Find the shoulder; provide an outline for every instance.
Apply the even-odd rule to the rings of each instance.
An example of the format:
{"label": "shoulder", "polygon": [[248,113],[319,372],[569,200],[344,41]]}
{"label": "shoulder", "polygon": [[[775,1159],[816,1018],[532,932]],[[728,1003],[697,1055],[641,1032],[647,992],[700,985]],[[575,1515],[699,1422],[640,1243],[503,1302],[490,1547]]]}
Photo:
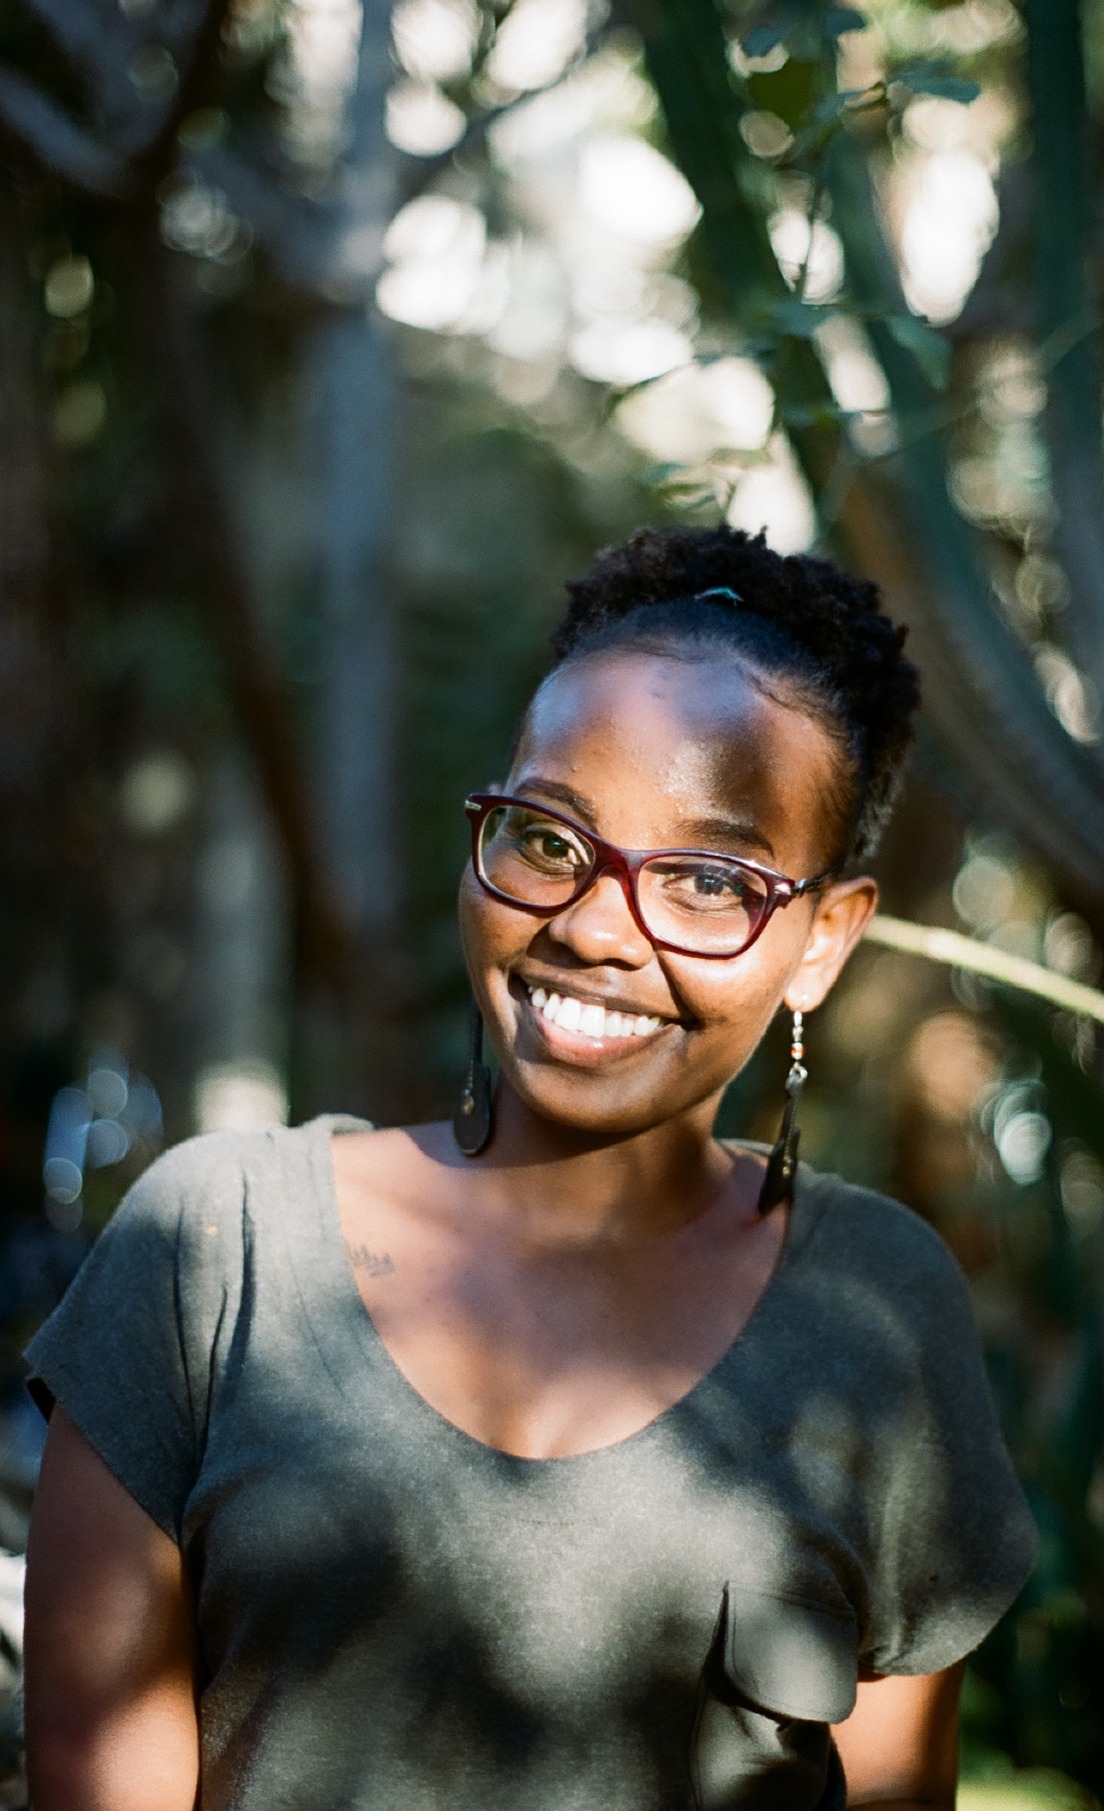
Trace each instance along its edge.
{"label": "shoulder", "polygon": [[145,1170],[128,1191],[96,1245],[116,1246],[138,1240],[172,1243],[176,1247],[209,1243],[214,1231],[239,1231],[247,1220],[254,1226],[292,1209],[313,1179],[310,1174],[320,1143],[311,1126],[291,1128],[276,1126],[257,1131],[222,1131],[199,1134],[167,1149]]}
{"label": "shoulder", "polygon": [[956,1260],[938,1231],[911,1208],[895,1198],[850,1182],[830,1172],[819,1172],[800,1165],[800,1175],[814,1202],[814,1233],[833,1242],[849,1256],[875,1266],[908,1264],[911,1275],[939,1281],[962,1277]]}
{"label": "shoulder", "polygon": [[220,1131],[195,1135],[165,1150],[141,1175],[128,1192],[120,1211],[166,1220],[176,1218],[194,1206],[205,1205],[212,1209],[240,1202],[248,1176],[271,1163],[274,1133],[284,1128],[261,1131]]}
{"label": "shoulder", "polygon": [[973,1312],[969,1287],[954,1256],[936,1229],[910,1208],[892,1197],[849,1183],[834,1174],[801,1168],[800,1175],[806,1190],[806,1260],[846,1298],[863,1297],[870,1315],[890,1315],[897,1326],[910,1325],[928,1336],[953,1327],[973,1334]]}

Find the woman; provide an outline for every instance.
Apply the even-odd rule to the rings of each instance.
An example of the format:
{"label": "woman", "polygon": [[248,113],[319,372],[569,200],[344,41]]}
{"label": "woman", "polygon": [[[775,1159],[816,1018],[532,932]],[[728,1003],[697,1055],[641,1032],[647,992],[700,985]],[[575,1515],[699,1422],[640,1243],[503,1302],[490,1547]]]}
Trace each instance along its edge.
{"label": "woman", "polygon": [[[895,790],[918,687],[873,587],[724,530],[640,532],[574,584],[554,667],[529,707],[504,787],[468,800],[474,856],[460,886],[461,935],[480,1017],[454,1123],[391,1131],[332,1117],[298,1129],[197,1139],[165,1155],[137,1184],[29,1354],[37,1397],[52,1413],[30,1551],[27,1637],[29,1758],[35,1811],[698,1811],[952,1805],[961,1663],[1015,1596],[1032,1561],[1033,1533],[994,1423],[962,1279],[938,1237],[900,1205],[794,1166],[803,1018],[824,1000],[875,908],[876,886],[863,869]],[[712,1138],[719,1099],[782,1006],[795,1017],[786,1125],[774,1154]],[[499,1068],[493,1096],[477,1043],[483,1021]]]}

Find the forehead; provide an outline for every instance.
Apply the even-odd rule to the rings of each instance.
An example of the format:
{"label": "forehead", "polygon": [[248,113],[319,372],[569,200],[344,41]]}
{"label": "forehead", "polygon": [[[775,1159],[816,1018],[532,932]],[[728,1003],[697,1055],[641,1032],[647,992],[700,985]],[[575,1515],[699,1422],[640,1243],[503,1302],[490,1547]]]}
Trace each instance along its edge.
{"label": "forehead", "polygon": [[828,733],[786,689],[784,681],[760,674],[738,653],[710,646],[689,659],[637,649],[614,649],[582,657],[557,668],[541,686],[527,714],[511,775],[512,785],[536,775],[569,785],[592,801],[600,832],[630,847],[659,846],[676,838],[680,822],[727,815],[755,826],[769,841],[776,859],[816,845],[830,809],[838,756]]}

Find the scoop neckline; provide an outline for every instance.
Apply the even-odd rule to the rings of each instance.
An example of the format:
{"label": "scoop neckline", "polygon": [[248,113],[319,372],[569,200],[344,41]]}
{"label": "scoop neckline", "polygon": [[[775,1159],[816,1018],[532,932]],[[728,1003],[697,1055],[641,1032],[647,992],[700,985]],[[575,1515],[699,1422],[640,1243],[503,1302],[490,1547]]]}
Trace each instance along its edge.
{"label": "scoop neckline", "polygon": [[[563,1455],[533,1456],[516,1453],[477,1438],[434,1406],[414,1385],[390,1352],[360,1294],[344,1241],[331,1147],[332,1137],[379,1129],[374,1123],[349,1114],[321,1114],[297,1128],[304,1138],[321,1243],[329,1261],[329,1290],[336,1313],[318,1313],[318,1303],[304,1287],[297,1260],[301,1249],[290,1236],[285,1242],[303,1309],[324,1352],[329,1350],[338,1325],[351,1332],[371,1365],[353,1378],[337,1352],[326,1365],[343,1391],[361,1387],[373,1371],[384,1374],[397,1398],[426,1428],[496,1464],[528,1468],[577,1467],[609,1460],[662,1434],[667,1424],[692,1412],[698,1398],[710,1392],[723,1373],[762,1338],[763,1329],[814,1226],[818,1208],[817,1175],[803,1163],[798,1163],[787,1225],[774,1269],[746,1321],[712,1366],[687,1391],[638,1428],[614,1441]],[[761,1154],[768,1148],[751,1141],[725,1141]]]}

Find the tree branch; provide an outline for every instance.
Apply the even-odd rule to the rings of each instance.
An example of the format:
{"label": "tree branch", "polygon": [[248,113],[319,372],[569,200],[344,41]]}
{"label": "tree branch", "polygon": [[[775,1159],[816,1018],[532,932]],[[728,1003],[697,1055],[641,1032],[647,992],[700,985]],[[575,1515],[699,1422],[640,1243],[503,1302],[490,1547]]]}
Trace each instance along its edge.
{"label": "tree branch", "polygon": [[133,177],[127,165],[25,78],[13,70],[0,65],[0,125],[44,167],[86,195],[101,200],[124,201],[134,193]]}
{"label": "tree branch", "polygon": [[116,5],[98,5],[95,0],[83,0],[83,4],[73,4],[71,0],[20,0],[22,6],[49,34],[75,75],[79,77],[99,104],[107,100],[108,108],[120,117],[133,110],[135,95],[125,73],[131,55],[142,46],[143,40]]}

